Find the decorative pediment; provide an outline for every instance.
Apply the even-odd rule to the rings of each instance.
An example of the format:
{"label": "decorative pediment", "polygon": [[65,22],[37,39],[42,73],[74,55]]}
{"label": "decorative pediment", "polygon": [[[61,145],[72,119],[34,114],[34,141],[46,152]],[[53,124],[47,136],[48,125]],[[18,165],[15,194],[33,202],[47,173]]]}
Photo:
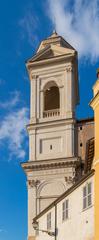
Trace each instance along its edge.
{"label": "decorative pediment", "polygon": [[33,62],[42,60],[47,59],[54,58],[52,57],[62,56],[68,54],[66,55],[71,54],[73,54],[75,51],[76,50],[64,47],[57,46],[53,44],[52,44],[50,45],[49,45],[44,48],[35,55],[30,59],[29,60],[28,62]]}
{"label": "decorative pediment", "polygon": [[38,52],[45,48],[46,46],[54,44],[56,46],[58,46],[71,49],[75,50],[63,37],[58,35],[56,31],[55,31],[50,35],[52,36],[50,36],[46,39],[41,42],[38,48],[37,52]]}

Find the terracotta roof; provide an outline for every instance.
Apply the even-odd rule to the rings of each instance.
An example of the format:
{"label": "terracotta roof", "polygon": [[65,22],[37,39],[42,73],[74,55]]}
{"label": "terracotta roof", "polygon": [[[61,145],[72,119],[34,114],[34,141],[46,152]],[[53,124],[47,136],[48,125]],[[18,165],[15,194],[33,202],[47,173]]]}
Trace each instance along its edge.
{"label": "terracotta roof", "polygon": [[86,146],[86,152],[85,167],[85,171],[86,173],[90,171],[92,167],[92,164],[94,156],[94,138],[92,138],[88,140]]}
{"label": "terracotta roof", "polygon": [[93,122],[94,122],[94,117],[92,117],[88,118],[78,119],[77,121],[78,125],[80,123]]}

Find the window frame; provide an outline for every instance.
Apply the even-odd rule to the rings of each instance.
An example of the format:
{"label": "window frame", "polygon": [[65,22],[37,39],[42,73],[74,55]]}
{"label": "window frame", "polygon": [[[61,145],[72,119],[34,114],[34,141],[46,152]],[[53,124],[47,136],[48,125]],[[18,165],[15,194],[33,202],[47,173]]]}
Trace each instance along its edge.
{"label": "window frame", "polygon": [[85,210],[90,207],[92,206],[92,182],[88,182],[83,188],[83,210]]}
{"label": "window frame", "polygon": [[69,217],[69,199],[66,199],[62,204],[62,220],[63,222],[67,220]]}
{"label": "window frame", "polygon": [[51,213],[50,211],[47,215],[47,230],[51,230],[51,226],[52,228],[51,224],[52,225],[51,217]]}

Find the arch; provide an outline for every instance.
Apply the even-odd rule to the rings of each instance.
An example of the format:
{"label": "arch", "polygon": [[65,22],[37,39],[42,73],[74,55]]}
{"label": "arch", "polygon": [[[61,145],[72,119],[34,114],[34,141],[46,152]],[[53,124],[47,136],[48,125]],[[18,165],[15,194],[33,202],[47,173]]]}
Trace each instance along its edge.
{"label": "arch", "polygon": [[55,83],[57,82],[51,81],[47,83],[44,87],[44,111],[54,110],[55,109],[59,109],[60,107],[60,94],[58,85]]}
{"label": "arch", "polygon": [[37,190],[37,202],[39,211],[37,212],[40,212],[45,208],[58,197],[64,192],[66,191],[66,188],[63,182],[59,180],[56,180],[52,179],[54,180],[43,181],[45,182],[41,183]]}
{"label": "arch", "polygon": [[66,187],[63,182],[59,180],[56,180],[52,179],[54,180],[45,181],[41,184],[40,185],[38,188],[37,195],[38,197],[43,196],[51,195],[50,196],[56,195],[60,195],[64,192],[66,191]]}

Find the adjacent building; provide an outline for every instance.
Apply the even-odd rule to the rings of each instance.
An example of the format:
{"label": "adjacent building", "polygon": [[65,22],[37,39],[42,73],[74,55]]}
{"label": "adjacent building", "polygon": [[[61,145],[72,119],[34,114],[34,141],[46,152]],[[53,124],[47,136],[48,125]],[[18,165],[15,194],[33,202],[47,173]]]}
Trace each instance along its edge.
{"label": "adjacent building", "polygon": [[95,191],[94,189],[94,214],[95,226],[94,224],[95,229],[94,240],[98,240],[99,238],[99,67],[97,70],[97,80],[93,87],[93,95],[94,95],[92,100],[90,104],[94,111],[95,123],[95,152],[93,162],[93,169],[95,170],[94,187]]}
{"label": "adjacent building", "polygon": [[38,215],[33,219],[33,226],[36,230],[35,235],[36,233],[36,240],[49,240],[54,239],[61,240],[65,239],[72,240],[93,240],[94,238],[94,171],[93,169],[90,173],[83,177],[75,184],[70,188],[62,195],[55,201],[45,209]]}

